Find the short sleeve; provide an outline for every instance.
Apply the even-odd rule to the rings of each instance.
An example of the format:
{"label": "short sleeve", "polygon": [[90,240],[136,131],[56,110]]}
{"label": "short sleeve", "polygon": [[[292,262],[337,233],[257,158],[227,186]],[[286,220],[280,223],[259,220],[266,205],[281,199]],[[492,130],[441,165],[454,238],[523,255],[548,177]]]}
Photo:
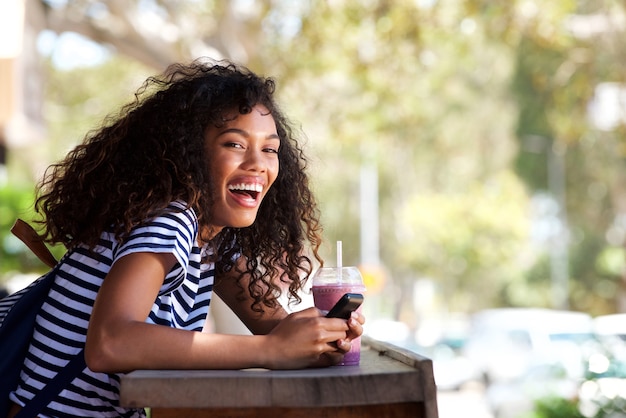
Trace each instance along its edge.
{"label": "short sleeve", "polygon": [[192,250],[196,242],[198,225],[196,216],[192,209],[185,209],[179,205],[172,204],[167,212],[132,230],[124,243],[119,246],[113,255],[113,262],[129,254],[141,252],[170,253],[175,256],[179,264],[186,272]]}

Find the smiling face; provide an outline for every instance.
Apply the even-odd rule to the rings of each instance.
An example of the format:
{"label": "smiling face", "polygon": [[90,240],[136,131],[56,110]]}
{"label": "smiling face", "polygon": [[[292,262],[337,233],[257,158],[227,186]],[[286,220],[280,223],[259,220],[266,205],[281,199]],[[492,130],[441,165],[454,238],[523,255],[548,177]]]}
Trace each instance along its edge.
{"label": "smiling face", "polygon": [[210,126],[205,133],[205,144],[212,163],[211,174],[215,191],[212,222],[215,234],[225,227],[243,228],[252,225],[255,220],[262,200],[278,175],[279,169],[278,151],[280,143],[274,119],[267,109],[261,105],[257,105],[247,114],[234,113],[225,115],[227,120],[221,127]]}

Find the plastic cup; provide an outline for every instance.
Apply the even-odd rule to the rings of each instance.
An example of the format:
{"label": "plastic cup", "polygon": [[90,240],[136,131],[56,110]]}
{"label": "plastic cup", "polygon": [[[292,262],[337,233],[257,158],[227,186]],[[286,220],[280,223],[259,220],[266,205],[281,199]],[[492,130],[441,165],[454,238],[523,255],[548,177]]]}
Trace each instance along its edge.
{"label": "plastic cup", "polygon": [[[318,269],[312,280],[312,291],[315,307],[323,311],[329,311],[344,293],[364,293],[366,289],[360,272],[357,267],[326,267]],[[358,365],[360,361],[361,338],[357,338],[351,342],[351,350],[344,357],[340,365]],[[361,312],[361,306],[357,311]]]}

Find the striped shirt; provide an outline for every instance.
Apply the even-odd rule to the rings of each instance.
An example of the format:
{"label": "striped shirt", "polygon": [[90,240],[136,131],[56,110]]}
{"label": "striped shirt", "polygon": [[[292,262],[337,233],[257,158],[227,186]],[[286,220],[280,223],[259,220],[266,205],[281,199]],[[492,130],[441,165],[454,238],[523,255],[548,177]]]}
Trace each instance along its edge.
{"label": "striped shirt", "polygon": [[[106,275],[115,261],[128,254],[139,252],[172,253],[178,262],[166,276],[146,322],[195,331],[201,331],[208,313],[215,272],[213,264],[204,264],[200,261],[203,255],[197,243],[198,224],[195,214],[191,209],[184,210],[184,205],[177,202],[171,204],[174,210],[158,217],[146,224],[136,228],[122,244],[117,243],[112,233],[104,232],[94,252],[81,247],[73,250],[63,258],[50,292],[36,320],[33,338],[22,370],[18,388],[9,396],[14,402],[23,405],[84,347],[88,323],[96,295]],[[144,409],[127,409],[119,406],[120,374],[94,373],[87,368],[42,412],[41,417],[144,417]]]}

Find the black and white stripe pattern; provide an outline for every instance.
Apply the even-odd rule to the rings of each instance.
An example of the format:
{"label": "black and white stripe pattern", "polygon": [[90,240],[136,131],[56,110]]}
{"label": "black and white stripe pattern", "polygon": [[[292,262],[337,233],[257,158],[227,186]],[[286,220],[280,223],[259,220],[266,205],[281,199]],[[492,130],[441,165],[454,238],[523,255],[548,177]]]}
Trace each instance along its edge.
{"label": "black and white stripe pattern", "polygon": [[[194,212],[178,201],[171,205],[173,210],[135,229],[124,243],[119,245],[111,233],[104,233],[94,253],[80,247],[63,259],[48,298],[37,318],[32,342],[22,370],[19,387],[11,395],[11,399],[20,404],[24,404],[56,374],[84,346],[89,318],[97,292],[113,263],[125,255],[137,252],[173,253],[179,263],[166,277],[146,322],[195,331],[202,331],[209,307],[215,273],[213,264],[201,264],[201,250],[197,244],[197,220]],[[119,375],[92,372],[86,368],[48,407],[41,416],[46,417],[140,417],[146,415],[142,409],[127,409],[119,407]],[[0,322],[4,316],[1,306],[8,305],[15,296],[10,296],[0,302]]]}

